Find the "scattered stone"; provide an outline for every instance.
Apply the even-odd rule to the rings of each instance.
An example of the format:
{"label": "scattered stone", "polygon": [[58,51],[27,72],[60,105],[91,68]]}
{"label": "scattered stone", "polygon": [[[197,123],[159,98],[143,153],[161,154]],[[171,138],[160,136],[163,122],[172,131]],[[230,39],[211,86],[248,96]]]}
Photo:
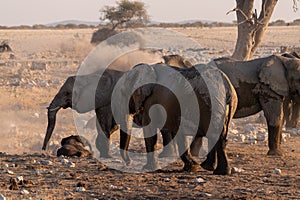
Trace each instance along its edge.
{"label": "scattered stone", "polygon": [[52,165],[53,164],[52,161],[48,160],[43,160],[42,159],[41,164],[46,165]]}
{"label": "scattered stone", "polygon": [[19,192],[24,195],[30,194],[29,193],[29,191],[25,189],[23,189]]}
{"label": "scattered stone", "polygon": [[69,162],[69,160],[63,158],[62,160],[61,158],[61,163],[64,164],[70,163]]}
{"label": "scattered stone", "polygon": [[83,187],[76,187],[76,192],[83,192],[87,190]]}
{"label": "scattered stone", "polygon": [[9,170],[6,171],[7,174],[12,174],[10,175],[14,174],[14,172]]}
{"label": "scattered stone", "polygon": [[164,178],[163,181],[166,182],[170,182],[170,179],[168,178]]}
{"label": "scattered stone", "polygon": [[272,173],[273,174],[281,174],[281,170],[277,168],[273,170]]}
{"label": "scattered stone", "polygon": [[18,183],[22,181],[24,181],[24,180],[23,176],[18,176],[17,175],[16,180]]}
{"label": "scattered stone", "polygon": [[242,168],[233,167],[231,170],[232,175],[233,174],[236,173],[240,173],[244,171]]}
{"label": "scattered stone", "polygon": [[199,177],[195,178],[194,182],[198,184],[205,183],[206,182],[203,178]]}
{"label": "scattered stone", "polygon": [[118,187],[111,184],[109,187],[112,189],[118,189]]}
{"label": "scattered stone", "polygon": [[245,142],[246,136],[243,134],[238,134],[237,140],[239,141],[237,142],[243,142],[241,143]]}
{"label": "scattered stone", "polygon": [[68,162],[66,165],[71,168],[74,168],[76,166],[75,163],[71,162]]}
{"label": "scattered stone", "polygon": [[211,197],[212,195],[212,194],[205,192],[203,192],[199,194],[198,197]]}

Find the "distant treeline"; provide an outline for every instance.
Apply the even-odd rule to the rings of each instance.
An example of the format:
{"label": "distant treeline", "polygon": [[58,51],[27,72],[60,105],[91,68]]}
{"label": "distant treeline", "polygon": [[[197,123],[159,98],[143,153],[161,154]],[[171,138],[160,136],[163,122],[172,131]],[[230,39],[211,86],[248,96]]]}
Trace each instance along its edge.
{"label": "distant treeline", "polygon": [[[102,28],[109,28],[109,25],[104,25],[98,24],[100,25],[75,24],[69,23],[71,24],[59,24],[55,26],[49,26],[41,24],[32,25],[32,26],[27,25],[13,26],[1,26],[0,24],[0,29],[37,29],[35,30],[44,29],[84,29],[93,28],[97,29]],[[229,27],[236,26],[236,22],[230,23],[217,22],[207,23],[199,21],[195,22],[189,23],[164,23],[148,24],[147,27],[162,27],[166,28],[171,27],[176,28],[176,27],[180,28],[180,27],[184,28],[189,27]],[[292,22],[286,22],[283,20],[278,20],[269,23],[269,26],[300,26],[300,19],[297,19]],[[145,25],[141,24],[130,24],[131,29],[132,28],[139,27],[145,27]]]}

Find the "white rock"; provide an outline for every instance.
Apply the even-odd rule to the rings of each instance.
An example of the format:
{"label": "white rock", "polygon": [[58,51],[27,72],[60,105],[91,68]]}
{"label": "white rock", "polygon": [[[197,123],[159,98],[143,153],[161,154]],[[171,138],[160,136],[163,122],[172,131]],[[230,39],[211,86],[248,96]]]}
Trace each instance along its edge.
{"label": "white rock", "polygon": [[37,118],[39,118],[39,113],[34,113],[34,116]]}
{"label": "white rock", "polygon": [[277,168],[273,170],[272,173],[275,174],[281,174],[281,170]]}
{"label": "white rock", "polygon": [[109,187],[113,189],[118,189],[118,187],[111,184]]}
{"label": "white rock", "polygon": [[242,168],[233,167],[231,170],[232,175],[233,174],[236,173],[240,173],[244,171]]}
{"label": "white rock", "polygon": [[24,180],[23,176],[17,176],[16,178],[17,182],[24,181]]}
{"label": "white rock", "polygon": [[257,139],[255,140],[260,141],[266,141],[268,137],[268,133],[266,132],[258,132],[257,135]]}
{"label": "white rock", "polygon": [[230,133],[233,134],[238,134],[239,132],[237,131],[239,130],[234,129],[230,130]]}
{"label": "white rock", "polygon": [[76,166],[75,163],[72,162],[68,162],[66,165],[69,167],[74,168]]}
{"label": "white rock", "polygon": [[7,174],[12,174],[10,175],[14,174],[14,172],[9,170],[6,171]]}
{"label": "white rock", "polygon": [[238,134],[237,138],[238,142],[243,142],[241,143],[245,142],[246,136],[243,134]]}
{"label": "white rock", "polygon": [[197,183],[205,183],[206,182],[203,178],[199,177],[195,178],[194,182]]}
{"label": "white rock", "polygon": [[83,187],[76,187],[76,192],[82,192],[87,190]]}
{"label": "white rock", "polygon": [[36,175],[41,175],[43,171],[41,170],[35,170]]}
{"label": "white rock", "polygon": [[62,160],[61,158],[61,163],[64,164],[70,163],[69,162],[69,160],[63,158]]}
{"label": "white rock", "polygon": [[168,178],[164,178],[164,182],[170,182],[170,179]]}
{"label": "white rock", "polygon": [[6,200],[6,197],[4,195],[0,194],[0,200]]}
{"label": "white rock", "polygon": [[24,189],[23,189],[19,192],[24,195],[30,194],[29,193],[29,191]]}

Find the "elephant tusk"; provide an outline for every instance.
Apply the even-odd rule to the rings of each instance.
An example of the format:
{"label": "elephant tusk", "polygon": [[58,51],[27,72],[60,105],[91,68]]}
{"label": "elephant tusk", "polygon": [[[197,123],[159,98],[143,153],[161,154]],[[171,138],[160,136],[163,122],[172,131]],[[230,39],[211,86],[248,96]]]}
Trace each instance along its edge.
{"label": "elephant tusk", "polygon": [[56,106],[58,107],[52,108],[47,107],[48,111],[52,111],[50,112],[55,111],[60,109],[60,106]]}

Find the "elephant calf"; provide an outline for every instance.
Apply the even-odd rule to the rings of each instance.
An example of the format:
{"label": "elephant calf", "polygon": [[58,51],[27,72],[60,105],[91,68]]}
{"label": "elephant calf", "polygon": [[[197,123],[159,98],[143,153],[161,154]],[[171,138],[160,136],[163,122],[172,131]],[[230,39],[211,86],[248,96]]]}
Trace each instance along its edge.
{"label": "elephant calf", "polygon": [[[177,143],[180,156],[184,164],[184,171],[196,171],[199,166],[193,159],[190,154],[189,149],[185,142],[185,136],[190,135],[200,138],[204,136],[208,137],[209,142],[217,156],[218,164],[213,174],[229,174],[230,170],[225,149],[227,141],[228,124],[235,112],[237,104],[237,97],[234,89],[226,75],[216,68],[211,66],[203,65],[197,65],[191,68],[183,69],[172,67],[167,67],[163,64],[150,65],[142,64],[127,72],[118,83],[121,91],[118,99],[122,99],[122,95],[127,94],[133,94],[130,99],[129,106],[130,113],[141,115],[142,124],[144,133],[147,155],[147,163],[143,168],[153,170],[159,168],[155,152],[155,148],[157,140],[156,128],[170,132]],[[126,128],[126,120],[123,119],[124,123],[121,123],[121,139],[120,143],[121,155],[127,164],[131,161],[127,153],[130,137]],[[160,109],[152,108],[152,106],[158,104],[164,107],[164,111]],[[207,166],[207,161],[203,167],[210,170],[214,166]],[[147,81],[152,83],[139,86],[140,83]],[[120,102],[112,102],[117,104],[112,107],[118,108]],[[165,113],[167,117],[164,119]]]}
{"label": "elephant calf", "polygon": [[88,157],[92,155],[86,148],[85,150],[85,146],[89,146],[90,150],[91,148],[91,146],[87,140],[77,135],[73,135],[66,138],[63,138],[61,142],[62,147],[57,150],[57,155],[58,157],[62,155],[65,156],[71,157],[73,156],[84,157]]}

